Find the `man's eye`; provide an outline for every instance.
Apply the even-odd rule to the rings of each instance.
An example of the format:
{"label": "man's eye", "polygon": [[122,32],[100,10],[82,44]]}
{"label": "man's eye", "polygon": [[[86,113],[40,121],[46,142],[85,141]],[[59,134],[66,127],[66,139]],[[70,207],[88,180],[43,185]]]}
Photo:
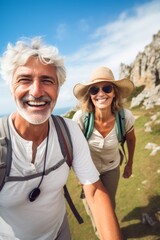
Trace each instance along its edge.
{"label": "man's eye", "polygon": [[19,78],[17,82],[22,83],[27,83],[31,81],[31,79],[27,78],[20,78],[20,80]]}
{"label": "man's eye", "polygon": [[56,83],[56,81],[55,80],[50,78],[47,78],[42,80],[43,82],[43,83],[47,84],[51,84],[55,85]]}

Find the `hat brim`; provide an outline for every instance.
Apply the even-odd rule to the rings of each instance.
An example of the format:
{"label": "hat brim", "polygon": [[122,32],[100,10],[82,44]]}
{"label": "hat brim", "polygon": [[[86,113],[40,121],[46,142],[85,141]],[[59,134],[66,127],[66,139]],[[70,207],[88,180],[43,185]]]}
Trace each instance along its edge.
{"label": "hat brim", "polygon": [[83,83],[85,84],[80,83],[76,84],[73,89],[73,92],[76,98],[81,101],[86,94],[90,88],[92,86],[97,84],[98,83],[105,82],[110,83],[118,87],[120,91],[122,98],[125,98],[129,96],[133,90],[134,89],[134,85],[132,81],[128,79],[115,80],[97,79],[96,81],[88,83]]}

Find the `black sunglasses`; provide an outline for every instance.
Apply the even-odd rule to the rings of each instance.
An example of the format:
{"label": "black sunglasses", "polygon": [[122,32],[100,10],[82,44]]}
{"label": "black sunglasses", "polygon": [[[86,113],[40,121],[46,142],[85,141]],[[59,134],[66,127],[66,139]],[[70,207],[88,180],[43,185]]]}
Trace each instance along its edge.
{"label": "black sunglasses", "polygon": [[[100,90],[100,87],[96,86],[94,86],[89,89],[89,93],[92,95],[96,95]],[[105,86],[104,86],[101,88],[103,92],[107,93],[111,93],[113,89],[113,86],[111,85],[107,85]]]}

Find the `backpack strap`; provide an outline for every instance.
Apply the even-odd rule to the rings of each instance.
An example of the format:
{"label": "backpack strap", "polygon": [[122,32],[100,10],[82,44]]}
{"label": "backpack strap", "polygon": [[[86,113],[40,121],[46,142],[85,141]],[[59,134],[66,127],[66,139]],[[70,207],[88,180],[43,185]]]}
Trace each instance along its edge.
{"label": "backpack strap", "polygon": [[117,132],[117,136],[118,140],[120,143],[124,143],[125,141],[125,133],[126,135],[125,126],[125,120],[124,109],[119,110],[121,111],[116,112],[116,120]]}
{"label": "backpack strap", "polygon": [[125,120],[125,113],[123,107],[120,111],[116,112],[116,122],[117,134],[118,142],[120,143],[123,153],[125,157],[127,163],[127,158],[125,150],[124,145],[126,138]]}
{"label": "backpack strap", "polygon": [[11,166],[12,158],[12,147],[10,137],[8,122],[8,117],[3,117],[5,118],[0,118],[0,190],[2,189],[6,181],[7,177],[8,176],[9,176]]}
{"label": "backpack strap", "polygon": [[67,161],[66,161],[69,167],[71,168],[72,164],[73,154],[73,148],[70,134],[67,126],[64,119],[60,116],[56,116],[52,115],[52,118],[54,122],[56,129],[60,145],[62,153],[64,157],[67,155]]}
{"label": "backpack strap", "polygon": [[93,131],[94,127],[94,112],[88,113],[85,112],[83,118],[85,119],[83,119],[84,135],[88,141],[88,139],[89,139]]}
{"label": "backpack strap", "polygon": [[[64,119],[60,116],[56,116],[52,115],[52,118],[54,122],[58,136],[59,141],[62,153],[64,157],[67,155],[67,159],[66,161],[69,167],[71,168],[72,164],[73,156],[73,148],[71,140],[71,137],[68,128]],[[71,198],[68,190],[66,185],[64,185],[64,195],[74,215],[79,223],[80,224],[82,224],[84,222],[82,218],[78,212]]]}

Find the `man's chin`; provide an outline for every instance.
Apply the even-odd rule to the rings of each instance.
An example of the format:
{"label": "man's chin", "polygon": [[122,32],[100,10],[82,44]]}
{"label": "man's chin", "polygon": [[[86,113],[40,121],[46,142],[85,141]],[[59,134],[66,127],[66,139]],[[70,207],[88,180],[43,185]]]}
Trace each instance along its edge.
{"label": "man's chin", "polygon": [[48,120],[51,114],[49,110],[48,112],[41,114],[43,113],[39,114],[38,113],[30,114],[29,114],[22,111],[19,111],[19,114],[28,122],[32,124],[37,125],[42,124]]}
{"label": "man's chin", "polygon": [[45,118],[41,119],[43,118],[25,118],[26,121],[34,125],[38,125],[42,124],[47,121],[49,117]]}

